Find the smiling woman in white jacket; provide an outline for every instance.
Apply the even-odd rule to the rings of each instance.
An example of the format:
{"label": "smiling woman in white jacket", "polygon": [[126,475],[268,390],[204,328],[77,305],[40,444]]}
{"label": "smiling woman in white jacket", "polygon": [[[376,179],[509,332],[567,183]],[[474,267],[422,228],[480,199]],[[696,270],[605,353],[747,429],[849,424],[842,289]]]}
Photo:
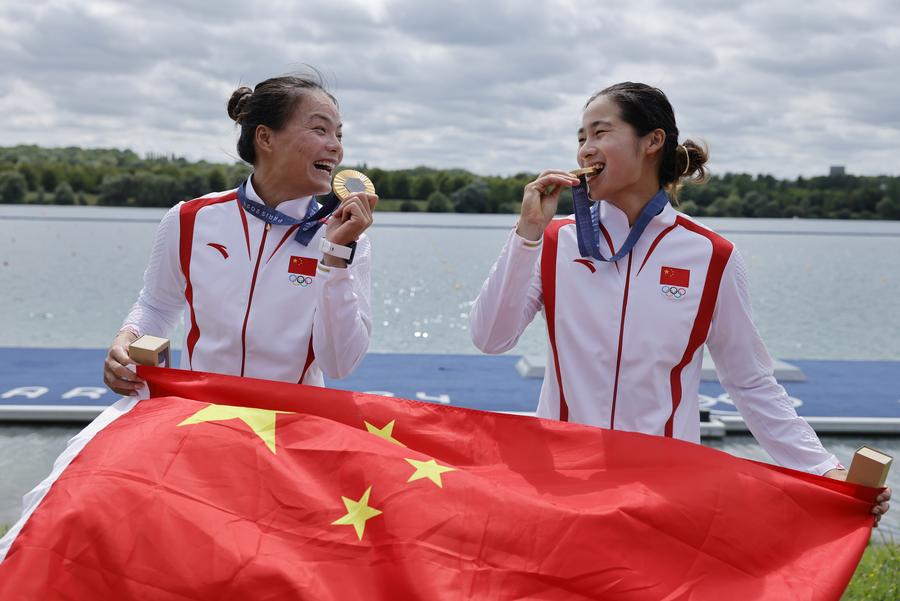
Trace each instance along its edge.
{"label": "smiling woman in white jacket", "polygon": [[[742,259],[731,242],[673,208],[669,201],[683,177],[704,181],[707,151],[689,140],[680,143],[672,107],[660,89],[628,82],[612,86],[593,96],[585,106],[578,135],[578,165],[592,170],[583,181],[559,169],[546,171],[525,187],[520,218],[483,286],[469,316],[473,344],[486,353],[509,351],[541,308],[546,316],[550,357],[537,410],[537,416],[700,442],[698,395],[704,343],[708,346],[722,383],[760,444],[780,465],[841,479],[847,474],[834,455],[824,449],[813,429],[796,413],[786,393],[773,376],[772,361],[752,321],[747,279]],[[563,186],[573,187],[577,218],[553,219]],[[888,490],[872,511],[877,517],[887,510]]]}
{"label": "smiling woman in white jacket", "polygon": [[[181,368],[316,385],[324,384],[323,374],[336,378],[347,376],[362,359],[368,347],[371,324],[370,291],[370,244],[363,232],[371,225],[375,194],[357,193],[341,203],[322,228],[314,195],[330,192],[332,170],[343,160],[342,126],[336,101],[315,78],[294,75],[271,78],[250,89],[244,86],[234,92],[228,104],[228,115],[241,127],[237,153],[255,169],[239,189],[212,194],[176,205],[165,216],[159,226],[140,295],[111,346],[104,367],[104,382],[118,394],[132,394],[142,383],[128,367],[127,346],[142,333],[168,338],[183,313],[185,329]],[[320,248],[323,236],[328,240],[325,253]],[[350,263],[342,257],[353,251]]]}

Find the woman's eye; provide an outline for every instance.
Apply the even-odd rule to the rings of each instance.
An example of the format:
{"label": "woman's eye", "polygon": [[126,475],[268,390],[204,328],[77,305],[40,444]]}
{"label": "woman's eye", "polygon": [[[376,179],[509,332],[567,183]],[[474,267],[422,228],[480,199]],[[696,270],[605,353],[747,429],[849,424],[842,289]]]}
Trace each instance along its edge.
{"label": "woman's eye", "polygon": [[578,143],[579,145],[583,145],[585,143],[585,139],[581,137],[578,138]]}

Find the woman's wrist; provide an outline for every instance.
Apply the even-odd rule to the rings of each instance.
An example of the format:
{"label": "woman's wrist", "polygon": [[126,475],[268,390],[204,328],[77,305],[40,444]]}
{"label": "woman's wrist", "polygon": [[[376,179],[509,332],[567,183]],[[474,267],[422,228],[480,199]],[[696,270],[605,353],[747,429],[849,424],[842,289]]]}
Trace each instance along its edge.
{"label": "woman's wrist", "polygon": [[361,233],[353,234],[353,232],[341,227],[335,227],[330,230],[326,228],[324,238],[335,244],[345,246],[357,241]]}
{"label": "woman's wrist", "polygon": [[118,331],[113,342],[123,342],[126,344],[133,342],[141,336],[140,332],[132,326],[126,326]]}
{"label": "woman's wrist", "polygon": [[322,264],[329,267],[342,268],[347,268],[347,261],[338,257],[329,254],[323,253]]}
{"label": "woman's wrist", "polygon": [[517,235],[529,241],[536,241],[540,240],[543,234],[543,228],[535,224],[527,224],[520,222],[517,227],[516,230]]}
{"label": "woman's wrist", "polygon": [[822,475],[831,479],[842,480],[846,480],[848,473],[846,469],[841,466],[839,466],[828,470]]}

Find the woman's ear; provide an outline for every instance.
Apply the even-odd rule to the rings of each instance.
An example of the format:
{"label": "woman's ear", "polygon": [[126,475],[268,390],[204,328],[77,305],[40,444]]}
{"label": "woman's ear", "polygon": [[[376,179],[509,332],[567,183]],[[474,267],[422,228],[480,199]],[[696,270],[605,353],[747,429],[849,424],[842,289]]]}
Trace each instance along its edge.
{"label": "woman's ear", "polygon": [[666,139],[666,134],[664,130],[660,128],[657,128],[645,135],[644,138],[645,146],[644,144],[645,155],[652,155],[663,149]]}
{"label": "woman's ear", "polygon": [[273,141],[273,131],[268,127],[264,125],[258,125],[254,133],[254,141],[257,153],[267,154],[272,151]]}

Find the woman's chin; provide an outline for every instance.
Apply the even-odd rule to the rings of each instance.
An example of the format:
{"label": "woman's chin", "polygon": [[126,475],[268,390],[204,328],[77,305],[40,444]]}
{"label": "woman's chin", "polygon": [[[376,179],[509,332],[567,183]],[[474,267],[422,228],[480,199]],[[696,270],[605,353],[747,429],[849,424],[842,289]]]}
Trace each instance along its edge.
{"label": "woman's chin", "polygon": [[329,174],[314,174],[302,182],[298,182],[298,189],[302,190],[302,196],[307,196],[312,195],[319,196],[327,194],[331,191],[331,179]]}
{"label": "woman's chin", "polygon": [[605,187],[596,182],[592,184],[589,183],[588,190],[590,199],[596,201],[602,200],[606,192]]}

